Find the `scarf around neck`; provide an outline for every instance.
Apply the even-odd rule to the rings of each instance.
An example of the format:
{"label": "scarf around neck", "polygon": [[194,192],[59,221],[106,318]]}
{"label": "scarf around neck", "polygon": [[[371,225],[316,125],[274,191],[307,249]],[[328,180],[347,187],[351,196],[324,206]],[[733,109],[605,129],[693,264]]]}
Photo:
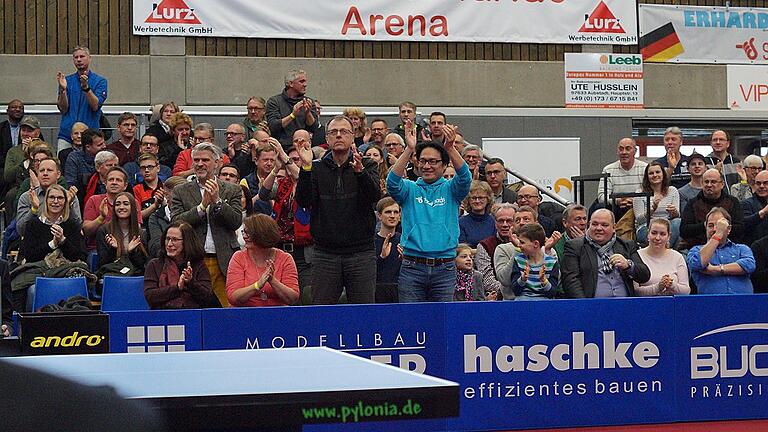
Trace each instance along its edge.
{"label": "scarf around neck", "polygon": [[596,251],[598,258],[598,266],[601,271],[606,274],[613,272],[613,267],[610,261],[610,257],[613,251],[613,248],[617,238],[616,234],[614,233],[611,239],[604,245],[598,245],[586,232],[585,237],[585,241]]}

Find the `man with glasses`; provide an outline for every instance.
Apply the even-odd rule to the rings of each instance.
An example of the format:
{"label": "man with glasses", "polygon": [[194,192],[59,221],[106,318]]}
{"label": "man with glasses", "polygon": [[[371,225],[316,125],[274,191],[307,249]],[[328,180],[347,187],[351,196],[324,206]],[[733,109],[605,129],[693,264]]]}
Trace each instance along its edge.
{"label": "man with glasses", "polygon": [[768,234],[768,171],[763,170],[757,173],[754,182],[754,194],[742,203],[743,207],[744,223],[749,229],[745,230],[743,238],[745,244],[750,245],[755,241]]}
{"label": "man with glasses", "polygon": [[763,161],[761,157],[753,154],[751,154],[744,159],[743,164],[737,164],[736,168],[740,178],[739,183],[730,186],[730,194],[736,198],[742,203],[753,195],[755,184],[754,185],[756,174],[763,169]]}
{"label": "man with glasses", "polygon": [[[366,148],[373,145],[383,148],[385,147],[385,138],[389,131],[387,123],[384,119],[376,118],[371,123],[371,135],[370,140],[367,144]],[[360,151],[364,153],[365,149],[361,148]]]}
{"label": "man with glasses", "polygon": [[246,130],[241,123],[233,123],[227,126],[225,133],[225,140],[227,144],[226,152],[232,164],[236,165],[239,171],[244,173],[253,171],[254,167],[251,158],[250,149],[246,134]]}
{"label": "man with glasses", "polygon": [[136,116],[130,112],[125,112],[117,119],[117,128],[118,136],[116,140],[108,145],[107,149],[111,151],[118,157],[120,166],[123,166],[130,162],[134,161],[138,157],[140,148],[140,142],[136,139],[137,123]]}
{"label": "man with glasses", "polygon": [[495,206],[492,214],[495,222],[496,234],[483,240],[478,243],[474,262],[476,269],[482,273],[483,277],[483,285],[486,290],[486,299],[502,299],[502,284],[496,277],[494,263],[494,253],[499,245],[510,242],[512,233],[514,235],[514,222],[516,210],[513,204],[509,203],[503,203]]}
{"label": "man with glasses", "polygon": [[266,102],[262,97],[252,96],[247,102],[247,110],[246,117],[243,119],[242,126],[244,128],[243,132],[247,134],[247,139],[253,138],[253,134],[259,130],[269,132],[269,127],[265,118],[266,106]]}
{"label": "man with glasses", "polygon": [[139,184],[135,185],[132,190],[136,201],[137,206],[141,212],[142,219],[147,220],[152,213],[160,206],[164,198],[164,190],[162,187],[162,183],[159,178],[159,170],[160,165],[157,156],[151,153],[144,153],[138,157],[138,163],[140,171],[143,175],[143,181]]}
{"label": "man with glasses", "polygon": [[738,158],[729,153],[731,143],[729,134],[723,130],[715,130],[712,134],[710,140],[712,151],[707,157],[707,166],[711,168],[715,168],[723,174],[726,193],[730,191],[731,186],[739,183],[740,177],[737,170],[737,165],[742,161]]}
{"label": "man with glasses", "polygon": [[485,181],[481,165],[483,160],[482,155],[483,157],[482,150],[477,145],[467,145],[461,153],[462,158],[465,160],[472,175],[473,179]]}
{"label": "man with glasses", "polygon": [[[407,146],[387,176],[387,191],[402,207],[402,235],[403,259],[399,280],[398,295],[401,302],[452,301],[456,282],[455,250],[458,244],[459,233],[458,212],[461,203],[470,191],[472,178],[468,165],[454,147],[456,126],[444,124],[442,131],[445,137],[445,145],[427,141],[417,146],[416,125],[408,118],[405,125],[405,139]],[[415,181],[404,179],[406,166],[414,152],[422,175]],[[456,176],[449,180],[443,179],[443,174],[450,161],[456,171]]]}
{"label": "man with glasses", "polygon": [[232,164],[227,164],[221,168],[219,173],[219,177],[221,181],[233,184],[238,185],[240,184],[241,178],[239,170],[236,165]]}
{"label": "man with glasses", "polygon": [[551,236],[556,227],[554,221],[550,218],[542,214],[539,208],[539,204],[541,203],[542,199],[538,189],[534,186],[530,185],[524,185],[518,190],[517,201],[518,206],[528,206],[538,213],[538,222],[544,229],[547,237]]}
{"label": "man with glasses", "polygon": [[517,199],[517,193],[508,188],[504,187],[504,181],[507,177],[507,172],[506,172],[503,159],[497,158],[490,158],[487,162],[484,168],[485,180],[491,187],[494,197],[494,203],[498,204],[503,203],[514,203]]}
{"label": "man with glasses", "polygon": [[313,153],[309,142],[303,142],[297,149],[302,162],[295,198],[298,205],[309,210],[311,215],[310,229],[315,245],[315,252],[312,264],[312,304],[334,304],[338,302],[344,287],[349,303],[374,303],[376,282],[375,225],[373,207],[381,197],[378,165],[371,159],[364,159],[355,146],[351,120],[342,116],[336,116],[326,126],[329,150],[319,159],[314,161]]}
{"label": "man with glasses", "polygon": [[[141,154],[148,153],[158,156],[160,147],[159,146],[158,138],[155,136],[150,134],[146,134],[142,136],[139,149]],[[143,182],[143,174],[137,161],[131,161],[123,166],[124,170],[128,173],[129,179],[129,185],[133,187]],[[167,166],[160,164],[159,167],[158,177],[161,182],[165,182],[168,178],[172,176],[172,170]]]}
{"label": "man with glasses", "polygon": [[702,245],[707,242],[707,231],[705,227],[705,223],[708,213],[715,207],[724,208],[732,217],[731,225],[730,238],[736,241],[742,239],[743,217],[742,207],[737,199],[723,192],[724,184],[721,172],[714,168],[709,168],[702,177],[702,190],[694,199],[690,200],[683,211],[681,218],[680,237],[686,241],[686,246]]}
{"label": "man with glasses", "polygon": [[[179,153],[178,157],[172,171],[174,176],[188,177],[192,175],[195,171],[193,164],[192,152],[193,148],[187,148]],[[200,123],[195,126],[193,133],[192,142],[193,147],[198,144],[207,143],[214,144],[215,140],[215,134],[213,126],[209,123]],[[230,159],[226,154],[222,154],[221,161],[225,164],[230,163]]]}

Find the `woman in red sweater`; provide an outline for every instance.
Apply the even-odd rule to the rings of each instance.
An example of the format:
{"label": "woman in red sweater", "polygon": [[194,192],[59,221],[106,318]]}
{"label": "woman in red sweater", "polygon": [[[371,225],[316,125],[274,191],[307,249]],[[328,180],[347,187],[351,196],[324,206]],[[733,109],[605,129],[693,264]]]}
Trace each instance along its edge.
{"label": "woman in red sweater", "polygon": [[279,306],[295,304],[299,298],[299,289],[296,265],[291,255],[274,247],[280,243],[280,235],[277,224],[271,217],[261,214],[256,214],[246,218],[243,223],[243,237],[246,249],[236,252],[229,263],[226,289],[230,304],[234,306]]}

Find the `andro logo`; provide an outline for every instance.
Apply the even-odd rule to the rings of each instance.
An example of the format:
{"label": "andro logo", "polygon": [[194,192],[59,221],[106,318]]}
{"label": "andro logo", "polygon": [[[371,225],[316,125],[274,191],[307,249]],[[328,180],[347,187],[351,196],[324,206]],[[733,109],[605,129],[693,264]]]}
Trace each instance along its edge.
{"label": "andro logo", "polygon": [[158,325],[156,326],[131,326],[127,327],[127,352],[131,353],[136,352],[178,352],[185,351],[185,325]]}
{"label": "andro logo", "polygon": [[601,55],[599,60],[601,64],[620,65],[640,65],[642,62],[639,56],[625,56],[605,55]]}
{"label": "andro logo", "polygon": [[58,336],[50,336],[46,337],[40,336],[34,338],[30,344],[30,347],[34,348],[57,347],[78,347],[83,345],[83,344],[91,347],[98,346],[105,338],[105,336],[97,335],[81,335],[76,331],[71,335],[62,337]]}
{"label": "andro logo", "polygon": [[[691,379],[728,378],[737,378],[744,377],[749,373],[754,376],[761,377],[768,376],[768,367],[760,367],[757,361],[762,357],[761,365],[768,365],[768,344],[760,344],[758,345],[742,345],[738,347],[739,357],[738,367],[729,369],[728,360],[728,347],[724,346],[715,347],[713,346],[691,347]],[[746,330],[768,330],[768,323],[751,323],[734,325],[719,328],[702,334],[694,338],[694,340],[715,334]]]}
{"label": "andro logo", "polygon": [[150,15],[145,21],[145,23],[162,23],[185,24],[201,24],[193,9],[188,7],[184,0],[163,0],[158,4],[153,2],[153,9]]}
{"label": "andro logo", "polygon": [[600,2],[590,15],[585,15],[585,21],[579,31],[580,32],[613,33],[626,33],[620,23],[620,22],[610,10],[606,4],[601,0]]}
{"label": "andro logo", "polygon": [[[659,350],[657,345],[649,341],[638,342],[633,348],[631,342],[621,342],[617,344],[614,331],[602,331],[602,347],[596,343],[585,343],[584,332],[573,332],[570,344],[564,343],[552,347],[542,344],[537,344],[527,347],[520,345],[513,346],[501,345],[494,353],[490,347],[476,345],[476,334],[464,334],[464,373],[477,373],[479,359],[479,372],[492,372],[494,363],[499,372],[543,372],[551,366],[558,371],[596,369],[632,368],[633,364],[641,368],[650,368],[658,364]],[[631,351],[631,361],[628,357]]]}

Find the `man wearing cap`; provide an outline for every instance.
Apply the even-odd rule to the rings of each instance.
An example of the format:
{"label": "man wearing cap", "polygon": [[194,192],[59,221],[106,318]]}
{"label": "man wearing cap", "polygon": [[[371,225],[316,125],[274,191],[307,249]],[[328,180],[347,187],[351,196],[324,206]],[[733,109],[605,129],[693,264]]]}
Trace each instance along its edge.
{"label": "man wearing cap", "polygon": [[706,158],[702,155],[694,152],[688,159],[688,173],[690,176],[690,182],[677,190],[680,197],[680,213],[682,213],[687,205],[687,203],[696,197],[702,189],[702,177],[707,168],[706,163]]}
{"label": "man wearing cap", "polygon": [[107,98],[107,80],[91,71],[90,68],[91,56],[88,48],[83,46],[76,46],[72,52],[73,63],[76,68],[76,72],[66,77],[61,71],[57,72],[58,91],[57,106],[59,111],[62,115],[58,137],[58,150],[71,147],[71,129],[74,123],[79,121],[85,123],[89,128],[98,129],[100,125],[101,108]]}

